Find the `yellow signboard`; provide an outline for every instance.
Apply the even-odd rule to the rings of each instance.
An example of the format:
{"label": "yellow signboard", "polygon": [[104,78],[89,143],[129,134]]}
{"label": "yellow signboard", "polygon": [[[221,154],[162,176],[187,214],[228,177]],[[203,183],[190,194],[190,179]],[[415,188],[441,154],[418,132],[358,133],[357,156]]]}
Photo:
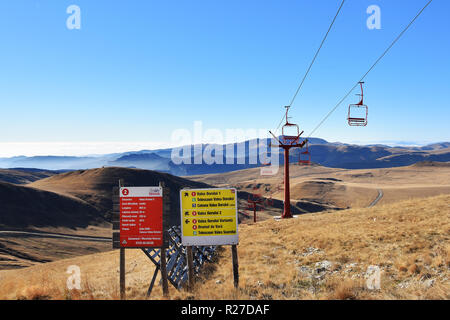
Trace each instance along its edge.
{"label": "yellow signboard", "polygon": [[236,189],[214,189],[184,189],[180,191],[180,199],[182,238],[183,245],[214,245],[237,244],[238,240],[237,198],[237,193]]}

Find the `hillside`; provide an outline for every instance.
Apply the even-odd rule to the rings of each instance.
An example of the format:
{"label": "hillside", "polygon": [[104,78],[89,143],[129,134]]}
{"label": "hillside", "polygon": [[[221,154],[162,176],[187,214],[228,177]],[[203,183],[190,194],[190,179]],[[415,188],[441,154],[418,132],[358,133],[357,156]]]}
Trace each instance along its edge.
{"label": "hillside", "polygon": [[31,229],[36,228],[49,227],[82,228],[92,224],[97,224],[106,222],[95,208],[82,200],[47,191],[40,190],[35,188],[0,182],[0,228],[4,230]]}
{"label": "hillside", "polygon": [[53,171],[36,169],[20,168],[16,168],[12,169],[0,169],[0,181],[5,182],[17,184],[26,184],[45,178],[46,178],[58,173]]}
{"label": "hillside", "polygon": [[[303,215],[293,219],[278,221],[273,219],[240,227],[239,259],[240,289],[236,292],[233,287],[230,247],[224,247],[214,262],[207,265],[193,293],[178,291],[170,287],[170,299],[385,299],[450,299],[450,271],[450,213],[448,205],[450,196],[447,195],[362,209],[353,209],[336,212]],[[19,270],[0,271],[0,299],[118,299],[118,275],[119,252],[114,251],[57,261]],[[127,297],[131,299],[143,299],[154,268],[152,264],[140,250],[127,250]],[[79,265],[82,271],[82,290],[69,292],[65,285],[67,278],[66,270],[69,265]],[[381,270],[380,290],[368,290],[365,277],[369,266],[378,266]],[[151,299],[161,299],[161,289],[156,285]]]}
{"label": "hillside", "polygon": [[[450,210],[448,206],[450,195],[429,198],[405,201],[394,204],[362,209],[353,209],[336,212],[332,214],[324,213],[304,215],[292,220],[276,221],[269,220],[256,225],[243,226],[240,234],[239,259],[242,288],[237,295],[232,291],[231,263],[228,250],[223,252],[219,260],[221,267],[204,279],[203,283],[199,282],[196,299],[229,299],[236,297],[243,299],[450,299],[450,293]],[[381,290],[368,290],[366,286],[366,273],[370,265],[381,268]]]}
{"label": "hillside", "polygon": [[110,249],[111,245],[92,241],[81,241],[74,239],[61,239],[37,236],[26,233],[12,233],[9,231],[28,231],[38,235],[44,232],[52,232],[79,235],[110,236],[109,222],[104,219],[98,210],[89,204],[79,199],[33,188],[0,182],[0,269],[20,268],[44,262],[102,251]]}

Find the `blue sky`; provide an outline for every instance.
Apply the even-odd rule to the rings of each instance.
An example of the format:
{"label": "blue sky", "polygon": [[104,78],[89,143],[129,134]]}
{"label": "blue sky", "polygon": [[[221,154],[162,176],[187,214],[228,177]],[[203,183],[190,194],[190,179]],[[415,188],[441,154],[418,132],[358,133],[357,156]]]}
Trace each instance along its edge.
{"label": "blue sky", "polygon": [[[136,149],[140,147],[170,145],[172,131],[182,128],[193,131],[194,121],[203,121],[203,129],[275,129],[295,91],[340,4],[340,0],[239,0],[109,1],[59,0],[33,1],[16,0],[0,2],[0,110],[0,155],[57,153],[65,143],[64,153],[82,154]],[[352,94],[313,135],[332,141],[368,143],[379,141],[408,141],[429,142],[450,140],[448,90],[450,86],[450,43],[448,17],[450,1],[435,0],[365,80],[365,102],[369,107],[369,125],[364,128],[349,127],[346,122],[347,105],[359,99]],[[291,111],[292,119],[308,134],[364,73],[427,1],[423,0],[347,0]],[[73,3],[81,8],[81,30],[69,30],[66,26],[66,8]],[[377,4],[381,9],[381,30],[368,30],[366,8]]]}

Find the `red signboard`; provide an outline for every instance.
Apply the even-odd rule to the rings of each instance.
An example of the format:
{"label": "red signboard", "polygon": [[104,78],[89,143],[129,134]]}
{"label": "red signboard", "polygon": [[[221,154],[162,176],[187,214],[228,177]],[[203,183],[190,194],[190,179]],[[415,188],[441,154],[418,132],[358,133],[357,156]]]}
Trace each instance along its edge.
{"label": "red signboard", "polygon": [[163,200],[161,187],[124,187],[120,189],[120,247],[127,247],[141,248],[148,247],[162,247],[163,241],[163,224],[162,220],[163,212]]}

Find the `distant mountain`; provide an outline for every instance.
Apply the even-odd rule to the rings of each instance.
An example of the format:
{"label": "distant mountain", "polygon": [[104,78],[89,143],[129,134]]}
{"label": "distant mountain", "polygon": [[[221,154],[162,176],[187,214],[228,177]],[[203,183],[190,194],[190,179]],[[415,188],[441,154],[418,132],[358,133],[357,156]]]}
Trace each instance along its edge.
{"label": "distant mountain", "polygon": [[40,156],[26,157],[20,156],[22,157],[4,158],[0,158],[0,168],[12,168],[16,167],[31,168],[36,168],[52,170],[57,170],[87,168],[101,167],[107,160],[103,157],[86,157],[64,156]]}
{"label": "distant mountain", "polygon": [[[438,149],[430,146],[429,151],[425,151],[427,147],[415,148],[395,147],[397,148],[382,146],[368,146],[346,145],[337,146],[332,144],[327,145],[311,145],[309,149],[311,156],[313,162],[324,166],[337,168],[354,169],[360,169],[381,168],[405,166],[411,165],[418,162],[425,161],[430,161],[445,162],[450,161],[450,147]],[[299,151],[294,151],[289,159],[292,161],[298,160]]]}
{"label": "distant mountain", "polygon": [[114,160],[107,163],[108,166],[131,167],[143,169],[156,170],[162,172],[170,172],[172,171],[170,158],[166,158],[158,155],[152,152],[150,153],[133,153],[124,155]]}
{"label": "distant mountain", "polygon": [[439,143],[436,143],[425,146],[418,148],[421,150],[440,150],[450,148],[450,142],[443,142]]}
{"label": "distant mountain", "polygon": [[[94,156],[78,157],[64,156],[66,157],[51,156],[0,158],[0,168],[29,167],[53,170],[70,170],[87,169],[112,166],[119,167],[138,168],[169,173],[180,176],[184,176],[213,173],[221,173],[261,166],[270,154],[265,152],[270,144],[278,144],[274,139],[255,139],[238,143],[222,145],[216,145],[208,144],[184,146],[180,154],[174,153],[179,159],[172,158],[173,149],[144,150]],[[450,161],[450,142],[442,142],[420,147],[392,147],[385,145],[358,145],[335,142],[331,143],[319,138],[309,138],[309,150],[312,162],[329,167],[335,167],[351,169],[396,167],[409,165],[422,161],[430,161],[443,162]],[[217,150],[223,150],[223,155],[217,154],[220,163],[208,164],[204,160],[197,164],[198,157],[205,153],[211,154],[215,158]],[[299,149],[293,149],[290,156],[290,161],[294,163],[299,160],[300,154]],[[283,154],[276,148],[273,155],[278,158],[280,164],[283,164]],[[260,153],[259,157],[254,156]]]}

